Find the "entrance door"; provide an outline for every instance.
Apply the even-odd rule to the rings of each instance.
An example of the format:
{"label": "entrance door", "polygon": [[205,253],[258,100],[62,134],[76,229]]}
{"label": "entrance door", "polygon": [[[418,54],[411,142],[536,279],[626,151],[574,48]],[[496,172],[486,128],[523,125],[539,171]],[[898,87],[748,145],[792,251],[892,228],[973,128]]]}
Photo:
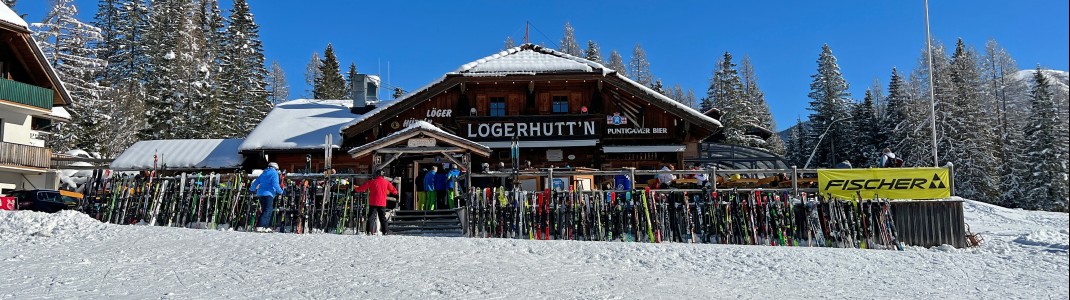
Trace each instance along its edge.
{"label": "entrance door", "polygon": [[396,178],[400,179],[398,202],[399,209],[404,210],[412,210],[414,206],[416,195],[410,187],[412,187],[414,180],[411,174],[411,163],[407,163],[399,160],[391,164],[390,168],[390,176]]}

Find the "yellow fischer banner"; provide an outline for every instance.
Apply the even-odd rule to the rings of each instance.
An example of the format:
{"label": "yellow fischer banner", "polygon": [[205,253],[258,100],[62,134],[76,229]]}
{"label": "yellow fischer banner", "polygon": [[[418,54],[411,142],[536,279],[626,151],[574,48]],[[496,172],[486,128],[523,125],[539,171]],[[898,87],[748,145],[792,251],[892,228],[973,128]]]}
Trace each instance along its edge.
{"label": "yellow fischer banner", "polygon": [[843,199],[857,199],[857,193],[861,193],[863,199],[883,198],[898,199],[927,199],[946,198],[950,197],[950,181],[948,168],[871,168],[869,169],[818,169],[819,193]]}

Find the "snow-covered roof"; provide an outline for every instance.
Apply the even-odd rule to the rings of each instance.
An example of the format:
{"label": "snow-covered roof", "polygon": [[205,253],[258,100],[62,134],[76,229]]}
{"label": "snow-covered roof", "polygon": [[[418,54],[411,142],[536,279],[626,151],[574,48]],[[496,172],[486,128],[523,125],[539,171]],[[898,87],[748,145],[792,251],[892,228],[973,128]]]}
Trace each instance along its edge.
{"label": "snow-covered roof", "polygon": [[377,149],[420,134],[428,135],[447,142],[465,146],[481,155],[485,156],[492,152],[490,148],[482,144],[471,141],[445,131],[430,123],[422,121],[415,121],[405,128],[370,143],[365,144],[353,149],[349,150],[350,155],[360,156],[372,149]]}
{"label": "snow-covered roof", "polygon": [[411,97],[417,93],[430,89],[433,86],[445,81],[446,77],[444,76],[427,84],[392,101],[381,101],[376,108],[361,115],[355,117],[350,121],[340,126],[338,131],[339,133],[343,130],[360,122],[372,116],[378,115],[381,112]]}
{"label": "snow-covered roof", "polygon": [[72,117],[71,116],[70,114],[65,108],[57,106],[54,106],[48,116],[52,119],[56,119],[64,121],[70,121]]}
{"label": "snow-covered roof", "polygon": [[324,147],[326,134],[332,135],[332,147],[339,148],[342,141],[340,133],[342,126],[351,122],[358,116],[351,112],[352,100],[333,100],[299,99],[282,103],[275,106],[246,138],[240,147],[240,151],[257,150],[319,149]]}
{"label": "snow-covered roof", "polygon": [[125,151],[110,164],[110,169],[123,171],[128,170],[150,170],[154,168],[172,170],[213,169],[229,169],[241,167],[243,159],[238,150],[242,140],[238,139],[187,139],[185,140],[153,140],[137,142]]}
{"label": "snow-covered roof", "polygon": [[603,65],[583,58],[574,56],[533,44],[524,44],[463,65],[459,68],[427,84],[404,95],[393,101],[387,102],[341,126],[340,131],[349,128],[374,117],[400,103],[409,103],[406,105],[416,105],[410,98],[445,82],[452,77],[458,76],[473,77],[491,77],[511,75],[529,75],[551,73],[599,73],[603,76],[612,76],[618,78],[627,84],[634,86],[660,102],[661,106],[673,109],[677,113],[692,115],[691,121],[706,122],[709,126],[703,126],[712,130],[723,126],[718,121],[630,79]]}
{"label": "snow-covered roof", "polygon": [[28,25],[23,18],[22,18],[16,13],[6,5],[0,5],[0,22],[10,23],[10,25],[20,26],[24,29],[28,29]]}
{"label": "snow-covered roof", "polygon": [[368,74],[370,75],[366,75],[369,80],[374,82],[375,85],[379,86],[381,83],[381,79],[379,76],[375,75],[372,75]]}
{"label": "snow-covered roof", "polygon": [[466,64],[449,74],[459,74],[467,76],[499,76],[525,74],[565,72],[602,72],[606,74],[612,71],[601,64],[533,44],[524,44]]}

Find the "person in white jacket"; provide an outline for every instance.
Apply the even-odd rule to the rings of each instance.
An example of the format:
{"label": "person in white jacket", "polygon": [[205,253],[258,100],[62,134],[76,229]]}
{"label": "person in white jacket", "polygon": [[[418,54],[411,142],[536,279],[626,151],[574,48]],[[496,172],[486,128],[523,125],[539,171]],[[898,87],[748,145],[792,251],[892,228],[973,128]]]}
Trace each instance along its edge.
{"label": "person in white jacket", "polygon": [[676,176],[668,172],[674,170],[674,166],[671,164],[667,164],[660,170],[665,172],[659,173],[657,177],[661,188],[665,188],[666,187],[670,187],[672,183],[676,178]]}
{"label": "person in white jacket", "polygon": [[879,160],[879,166],[883,168],[887,168],[898,167],[898,160],[893,152],[891,152],[890,148],[884,148],[881,156]]}

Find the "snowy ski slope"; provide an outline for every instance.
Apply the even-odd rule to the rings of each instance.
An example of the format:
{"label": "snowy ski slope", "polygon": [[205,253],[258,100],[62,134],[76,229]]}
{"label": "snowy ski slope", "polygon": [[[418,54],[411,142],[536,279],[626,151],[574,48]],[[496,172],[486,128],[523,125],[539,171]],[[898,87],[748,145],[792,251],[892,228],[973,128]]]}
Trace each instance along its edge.
{"label": "snowy ski slope", "polygon": [[621,299],[684,298],[688,299],[849,298],[994,298],[1067,299],[1070,295],[1067,214],[1013,210],[967,200],[965,207],[967,223],[986,240],[980,248],[961,250],[948,247],[910,248],[904,251],[755,246],[659,244],[419,237],[267,234],[103,224],[73,211],[54,214],[0,211],[0,298],[9,299],[147,299],[294,298],[511,299],[520,298],[585,299],[598,298]]}

